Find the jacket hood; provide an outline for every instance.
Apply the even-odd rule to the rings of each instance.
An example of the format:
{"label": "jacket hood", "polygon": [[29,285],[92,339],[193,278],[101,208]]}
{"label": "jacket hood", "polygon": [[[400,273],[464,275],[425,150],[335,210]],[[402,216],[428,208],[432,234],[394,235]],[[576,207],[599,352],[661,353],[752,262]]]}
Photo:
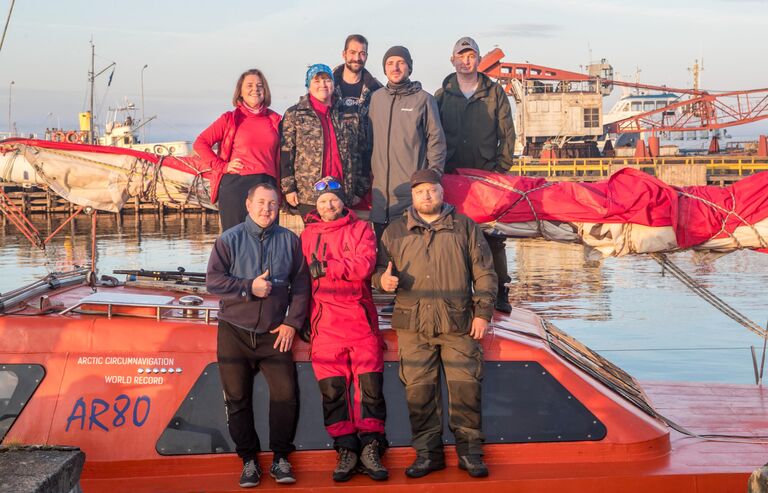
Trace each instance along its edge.
{"label": "jacket hood", "polygon": [[[367,69],[363,68],[362,71],[362,77],[363,85],[371,91],[378,89],[381,85],[378,81]],[[333,75],[335,84],[338,88],[339,81],[342,80],[343,72],[345,65],[341,64],[333,69]]]}
{"label": "jacket hood", "polygon": [[[455,95],[464,97],[464,95],[460,88],[456,73],[451,73],[443,80],[442,89],[446,92]],[[486,75],[478,71],[478,85],[474,96],[481,97],[487,95],[490,91],[493,85],[493,81]]]}
{"label": "jacket hood", "polygon": [[450,204],[444,203],[440,215],[434,222],[430,223],[425,222],[415,210],[413,206],[411,206],[405,211],[406,221],[406,227],[410,230],[419,227],[437,230],[448,228],[453,228],[453,214],[455,210],[454,206]]}
{"label": "jacket hood", "polygon": [[325,233],[335,231],[356,222],[358,219],[355,212],[345,207],[343,212],[343,216],[333,221],[327,222],[322,221],[316,209],[309,213],[305,216],[306,229],[314,233]]}
{"label": "jacket hood", "polygon": [[389,94],[394,95],[399,95],[403,96],[417,93],[421,91],[422,87],[421,83],[417,81],[410,81],[411,80],[397,87],[392,87],[389,83],[384,86]]}

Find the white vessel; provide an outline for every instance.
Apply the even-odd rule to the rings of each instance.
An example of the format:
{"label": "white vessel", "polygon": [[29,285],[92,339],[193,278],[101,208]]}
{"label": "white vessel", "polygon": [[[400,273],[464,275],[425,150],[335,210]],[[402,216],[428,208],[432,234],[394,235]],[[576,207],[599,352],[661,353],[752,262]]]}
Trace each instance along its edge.
{"label": "white vessel", "polygon": [[[637,92],[633,93],[626,91],[610,110],[603,114],[603,124],[607,126],[621,120],[635,116],[639,114],[660,109],[680,101],[680,95],[672,93],[651,93]],[[680,154],[707,152],[713,137],[720,139],[723,148],[722,140],[732,138],[725,129],[668,132],[664,131],[655,134],[660,140],[660,147],[677,147]],[[615,148],[624,147],[633,147],[638,139],[643,139],[647,144],[649,135],[644,132],[637,133],[607,134],[604,139],[611,139]],[[664,114],[674,120],[678,112],[686,111],[683,105]]]}

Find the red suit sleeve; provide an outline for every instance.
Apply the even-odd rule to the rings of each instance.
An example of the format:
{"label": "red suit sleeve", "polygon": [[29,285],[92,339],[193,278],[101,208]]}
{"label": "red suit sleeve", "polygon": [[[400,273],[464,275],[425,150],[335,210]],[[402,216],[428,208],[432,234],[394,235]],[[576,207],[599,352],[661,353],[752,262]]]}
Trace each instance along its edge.
{"label": "red suit sleeve", "polygon": [[223,114],[199,135],[193,144],[193,148],[195,152],[201,159],[204,163],[213,169],[224,172],[228,163],[223,160],[214,152],[213,147],[216,143],[220,145],[227,129],[226,114]]}
{"label": "red suit sleeve", "polygon": [[377,252],[376,247],[376,240],[374,232],[372,228],[367,222],[359,221],[352,233],[352,243],[354,250],[351,256],[336,259],[332,258],[327,259],[326,275],[331,279],[340,279],[350,281],[362,281],[369,280],[375,269]]}

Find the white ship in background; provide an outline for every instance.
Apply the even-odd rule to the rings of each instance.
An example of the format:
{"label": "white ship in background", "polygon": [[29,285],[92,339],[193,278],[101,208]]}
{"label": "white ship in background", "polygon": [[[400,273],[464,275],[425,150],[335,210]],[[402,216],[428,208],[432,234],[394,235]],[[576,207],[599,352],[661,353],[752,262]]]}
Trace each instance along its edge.
{"label": "white ship in background", "polygon": [[[135,116],[137,109],[134,104],[126,101],[123,105],[109,109],[103,132],[100,136],[95,129],[95,144],[109,146],[132,149],[162,155],[187,156],[192,153],[192,143],[188,141],[143,142],[139,136],[142,128],[156,118],[154,116],[142,121]],[[45,139],[56,142],[79,143],[88,143],[89,132],[88,132],[90,116],[88,112],[80,113],[80,130],[46,129]]]}
{"label": "white ship in background", "polygon": [[[672,93],[652,93],[648,94],[641,91],[632,92],[627,88],[623,88],[624,92],[621,97],[608,112],[603,114],[603,125],[606,126],[621,120],[643,113],[660,109],[680,101],[680,95]],[[663,131],[656,134],[662,147],[676,146],[681,154],[707,152],[713,136],[721,140],[731,138],[726,129],[668,132]],[[639,138],[647,142],[650,135],[643,133],[625,133],[605,136],[612,140],[615,148],[622,147],[633,147]],[[672,113],[666,116],[674,117],[675,111],[683,111],[684,106],[670,111]]]}

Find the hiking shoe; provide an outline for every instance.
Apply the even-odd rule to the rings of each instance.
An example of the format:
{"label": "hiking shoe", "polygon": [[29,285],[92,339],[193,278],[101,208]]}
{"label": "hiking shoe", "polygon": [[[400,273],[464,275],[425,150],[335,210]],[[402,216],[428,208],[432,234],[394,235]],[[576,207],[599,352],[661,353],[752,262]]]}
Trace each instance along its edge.
{"label": "hiking shoe", "polygon": [[338,451],[336,467],[333,472],[333,480],[337,482],[345,482],[351,479],[354,474],[358,461],[358,455],[353,450],[341,447],[340,447]]}
{"label": "hiking shoe", "polygon": [[476,478],[487,477],[489,473],[487,466],[483,461],[481,455],[465,455],[459,457],[459,468],[468,472],[471,477]]}
{"label": "hiking shoe", "polygon": [[503,289],[499,289],[497,297],[495,304],[495,309],[501,312],[508,314],[512,312],[512,306],[509,301],[509,287],[504,287]]}
{"label": "hiking shoe", "polygon": [[388,479],[388,470],[382,465],[379,450],[379,444],[378,440],[373,440],[365,446],[362,450],[360,458],[362,472],[363,472],[376,481],[383,481]]}
{"label": "hiking shoe", "polygon": [[423,477],[432,472],[444,469],[446,468],[444,460],[437,461],[432,459],[418,456],[414,462],[406,469],[405,473],[408,477],[415,478]]}
{"label": "hiking shoe", "polygon": [[260,465],[254,460],[245,460],[239,483],[239,487],[246,488],[255,487],[259,485],[262,472]]}
{"label": "hiking shoe", "polygon": [[284,458],[280,458],[279,460],[272,463],[269,473],[272,478],[274,478],[277,483],[284,484],[291,484],[297,482],[292,472],[292,467],[288,460]]}

